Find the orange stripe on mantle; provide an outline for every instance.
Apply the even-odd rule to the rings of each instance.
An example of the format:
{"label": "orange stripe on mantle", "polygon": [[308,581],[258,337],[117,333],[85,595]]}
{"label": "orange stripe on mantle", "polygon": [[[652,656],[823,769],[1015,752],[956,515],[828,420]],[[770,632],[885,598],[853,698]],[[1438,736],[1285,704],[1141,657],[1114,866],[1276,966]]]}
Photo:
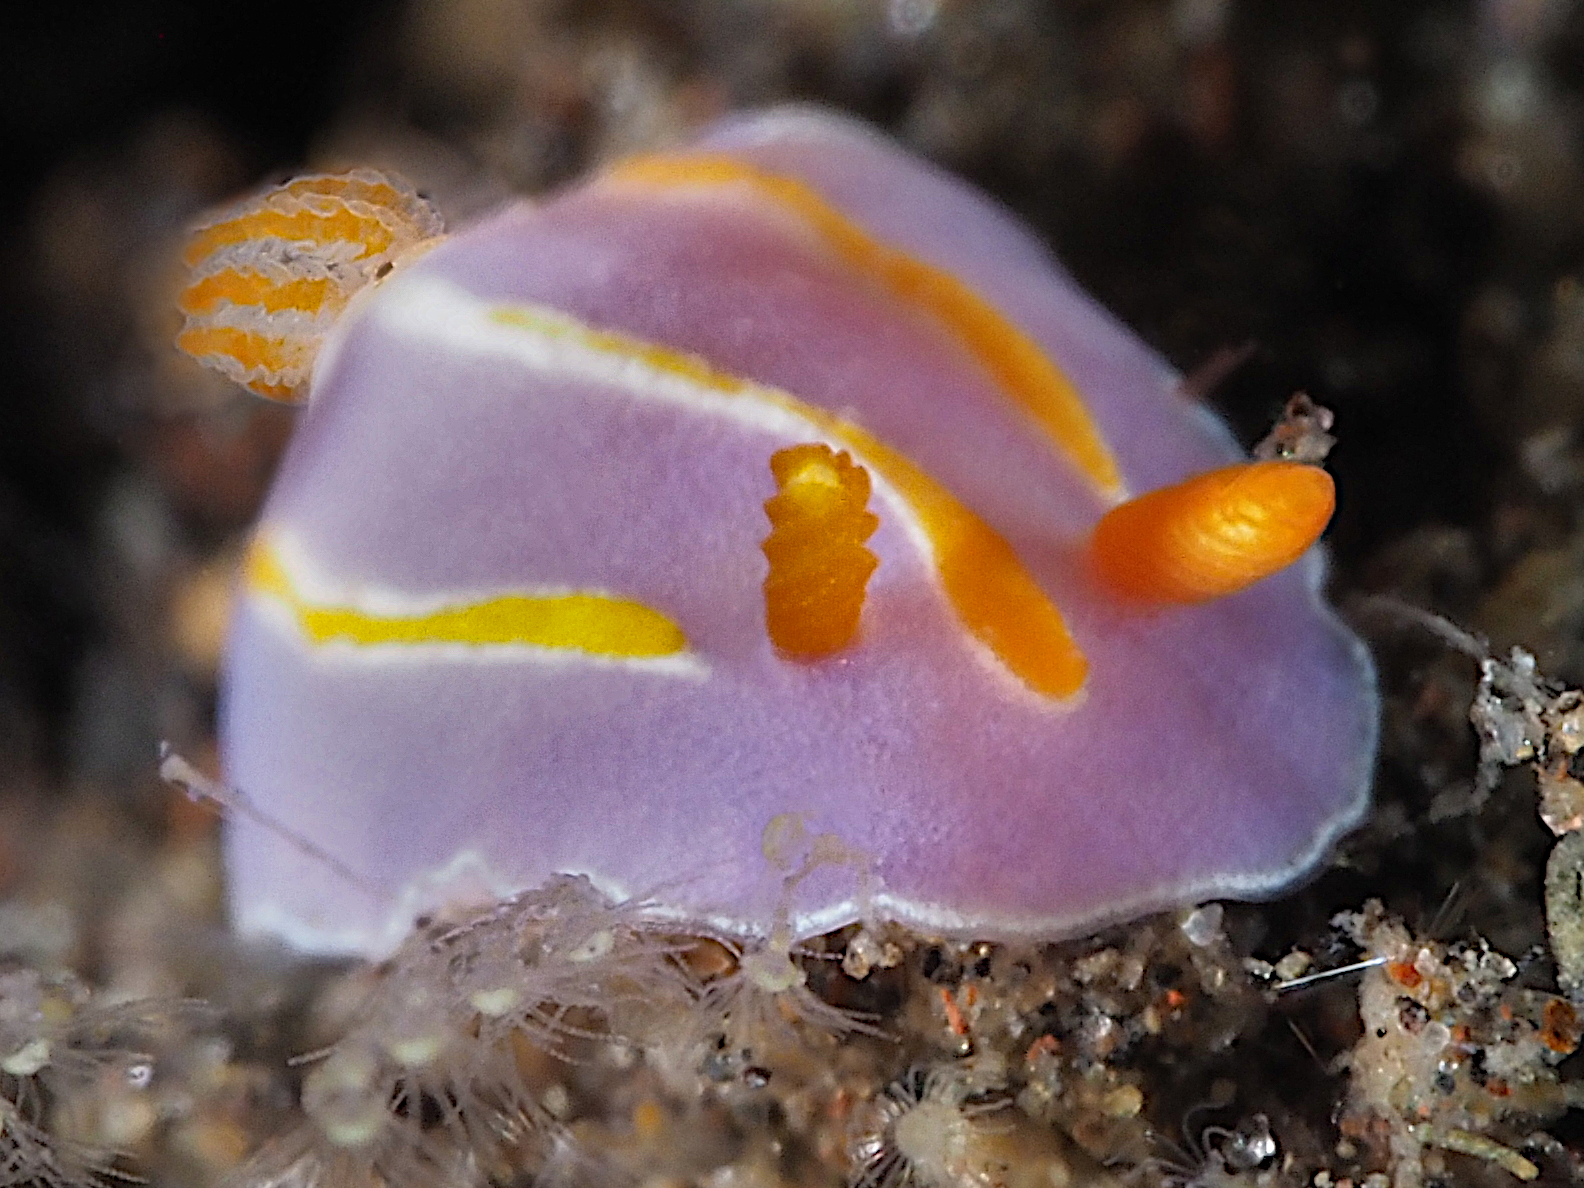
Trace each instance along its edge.
{"label": "orange stripe on mantle", "polygon": [[875,281],[894,296],[920,310],[948,329],[1022,410],[1035,421],[1097,492],[1113,503],[1127,497],[1117,463],[1076,386],[1037,344],[971,287],[953,275],[871,237],[806,183],[721,155],[664,156],[651,154],[616,162],[604,176],[615,182],[666,190],[744,188],[795,214],[812,228],[846,265]]}

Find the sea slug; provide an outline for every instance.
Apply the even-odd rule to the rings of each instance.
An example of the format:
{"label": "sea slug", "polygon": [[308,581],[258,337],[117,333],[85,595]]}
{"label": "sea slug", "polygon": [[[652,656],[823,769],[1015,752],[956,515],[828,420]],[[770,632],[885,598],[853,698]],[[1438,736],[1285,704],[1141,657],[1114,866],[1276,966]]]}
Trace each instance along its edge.
{"label": "sea slug", "polygon": [[[299,189],[276,204],[319,211],[314,228],[240,207],[220,246],[194,250],[206,325],[258,331],[229,372],[267,394],[309,399],[250,548],[223,677],[222,746],[228,780],[310,848],[238,820],[226,840],[237,922],[316,950],[386,952],[420,913],[577,874],[661,914],[743,938],[810,935],[865,917],[962,937],[1053,937],[1206,896],[1269,896],[1308,872],[1367,807],[1378,703],[1368,652],[1322,601],[1318,537],[1333,509],[1330,477],[1299,461],[1249,462],[1217,419],[1179,391],[1178,375],[1078,287],[1027,229],[989,199],[856,122],[807,108],[728,118],[686,150],[620,162],[543,203],[514,205],[441,241],[415,194],[367,174]],[[324,301],[272,324],[253,261],[289,287],[300,260]],[[225,335],[209,334],[194,353],[227,355]]]}

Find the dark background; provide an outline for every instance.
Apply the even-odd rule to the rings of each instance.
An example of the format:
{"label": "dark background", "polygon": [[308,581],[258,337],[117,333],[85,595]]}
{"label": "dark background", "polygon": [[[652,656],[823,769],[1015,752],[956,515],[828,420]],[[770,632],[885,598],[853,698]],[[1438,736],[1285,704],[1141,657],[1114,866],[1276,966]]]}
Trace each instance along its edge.
{"label": "dark background", "polygon": [[93,3],[12,6],[0,26],[0,136],[9,160],[10,182],[0,193],[0,328],[0,621],[0,737],[58,772],[68,749],[63,738],[83,660],[110,633],[92,551],[92,521],[114,471],[138,465],[136,428],[95,415],[92,369],[109,365],[124,327],[99,324],[103,337],[83,342],[67,301],[47,291],[39,275],[39,238],[49,182],[61,172],[116,160],[151,121],[173,111],[200,116],[236,145],[243,175],[287,169],[304,157],[309,138],[343,102],[358,45],[395,11],[390,3],[280,2],[264,6],[146,0],[101,0]]}

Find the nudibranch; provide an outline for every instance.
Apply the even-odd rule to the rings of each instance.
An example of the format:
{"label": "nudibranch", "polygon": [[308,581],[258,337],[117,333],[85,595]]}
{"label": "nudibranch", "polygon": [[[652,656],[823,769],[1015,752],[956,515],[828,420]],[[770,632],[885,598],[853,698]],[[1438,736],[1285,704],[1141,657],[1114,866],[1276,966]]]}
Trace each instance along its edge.
{"label": "nudibranch", "polygon": [[[223,676],[222,741],[227,777],[283,830],[233,822],[227,845],[237,923],[320,951],[386,951],[419,913],[575,873],[675,920],[741,937],[810,936],[864,917],[967,938],[1053,937],[1204,897],[1266,897],[1308,872],[1367,806],[1378,706],[1369,655],[1322,601],[1318,537],[1333,510],[1331,479],[1303,461],[1247,461],[1220,421],[1180,393],[1178,376],[1076,285],[1017,221],[986,197],[852,121],[808,108],[730,117],[685,150],[623,161],[542,204],[513,206],[438,243],[411,191],[368,174],[254,202],[208,228],[192,254],[212,324],[261,332],[280,309],[297,310],[224,366],[270,395],[300,394],[303,376],[266,365],[336,315],[311,369],[310,398],[250,547]],[[308,307],[302,278],[327,280],[325,302]],[[231,349],[212,334],[195,353]]]}

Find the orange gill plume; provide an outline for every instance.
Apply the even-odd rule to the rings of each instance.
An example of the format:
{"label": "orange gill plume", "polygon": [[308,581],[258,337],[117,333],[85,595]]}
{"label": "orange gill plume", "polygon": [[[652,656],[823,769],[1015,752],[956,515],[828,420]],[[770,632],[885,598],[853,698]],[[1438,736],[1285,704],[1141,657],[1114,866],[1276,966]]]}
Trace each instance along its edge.
{"label": "orange gill plume", "polygon": [[812,442],[783,449],[771,456],[771,468],[780,491],[763,505],[773,529],[761,546],[770,566],[764,585],[767,631],[776,648],[791,655],[811,658],[830,654],[849,644],[856,634],[867,582],[879,562],[863,544],[879,526],[878,518],[865,509],[872,489],[868,472],[845,452],[836,452],[826,445]]}
{"label": "orange gill plume", "polygon": [[177,302],[186,320],[176,342],[182,350],[261,396],[284,401],[301,400],[319,347],[335,320],[359,290],[385,276],[399,259],[437,240],[443,229],[439,212],[404,181],[372,170],[300,177],[215,214],[197,226],[182,258],[191,275]]}
{"label": "orange gill plume", "polygon": [[1333,479],[1320,467],[1294,461],[1257,461],[1217,469],[1135,498],[1112,509],[1097,523],[1091,542],[1091,556],[1101,580],[1114,591],[1132,599],[1163,604],[1204,602],[1232,594],[1292,564],[1320,537],[1335,508]]}

